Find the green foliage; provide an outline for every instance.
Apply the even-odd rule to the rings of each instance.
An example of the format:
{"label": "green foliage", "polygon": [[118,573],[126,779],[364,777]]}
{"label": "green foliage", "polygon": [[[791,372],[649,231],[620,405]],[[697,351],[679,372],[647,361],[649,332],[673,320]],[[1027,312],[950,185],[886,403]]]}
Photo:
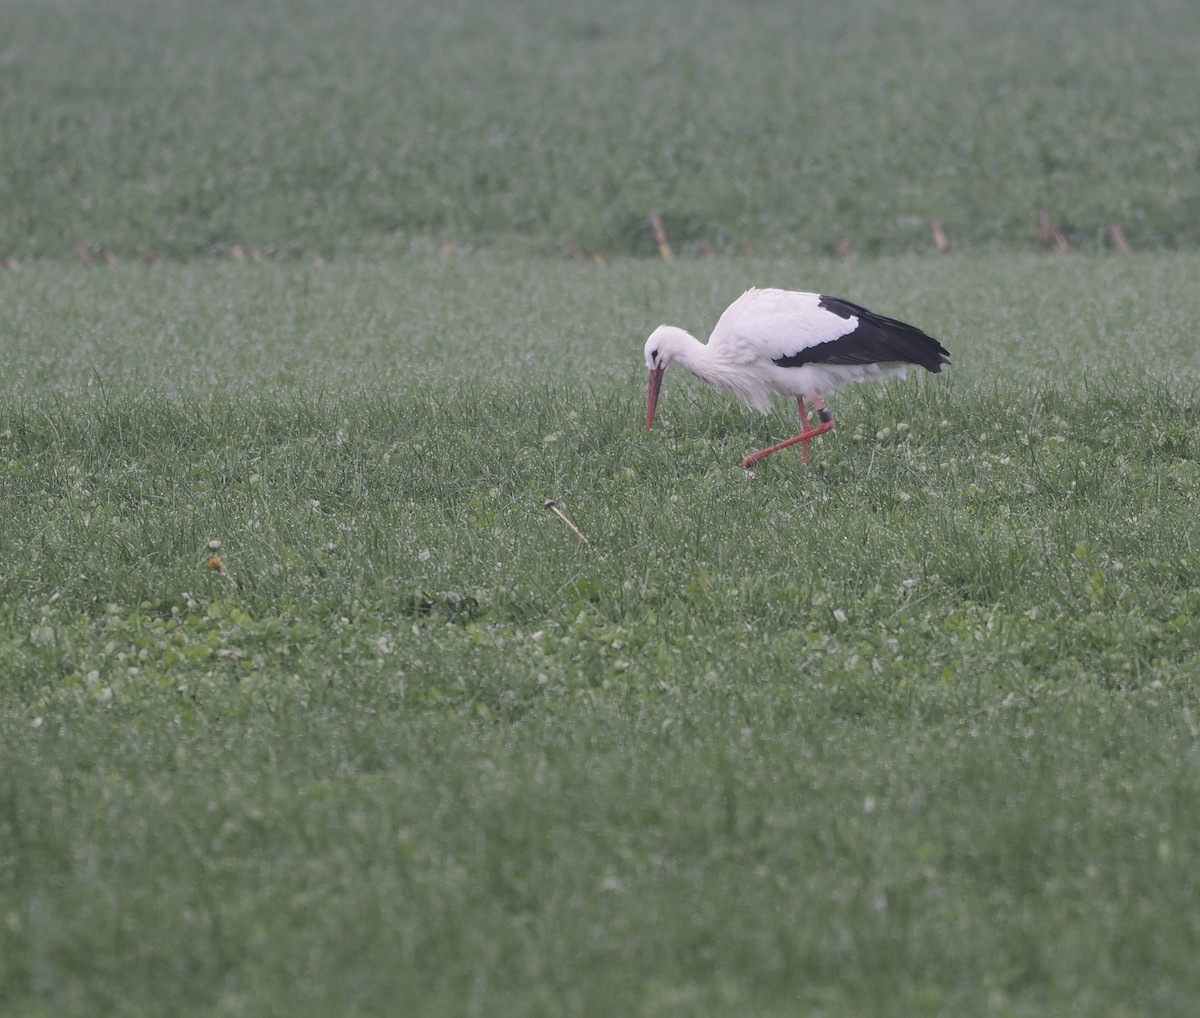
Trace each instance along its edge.
{"label": "green foliage", "polygon": [[1110,223],[1120,222],[1134,249],[1195,248],[1200,217],[1200,140],[1194,127],[1200,6],[1169,0],[1043,4],[1031,0],[811,3],[662,0],[605,4],[509,0],[500,3],[288,0],[161,2],[157,0],[6,0],[0,80],[0,254],[61,258],[81,241],[132,258],[145,247],[178,259],[255,245],[269,257],[406,252],[444,235],[459,246],[518,241],[544,252],[561,243],[606,253],[654,254],[647,213],[658,209],[677,248],[828,254],[843,235],[863,254],[930,250],[929,219],[939,217],[956,249],[1031,249],[1038,243],[1036,212],[1044,207],[1077,247],[1098,247]]}
{"label": "green foliage", "polygon": [[[300,266],[163,265],[92,272],[45,263],[0,277],[0,485],[0,1010],[5,1014],[390,1014],[633,1014],[1190,1014],[1197,996],[1198,739],[1200,418],[1192,325],[1200,316],[1193,256],[1115,259],[965,258],[842,264],[732,260],[578,266],[485,257]],[[781,452],[748,476],[735,465],[748,450],[793,433],[794,409],[759,418],[681,377],[668,374],[656,430],[644,431],[641,338],[663,319],[703,332],[748,282],[838,291],[928,328],[954,355],[945,374],[833,395],[838,427],[817,444],[812,468]],[[590,540],[586,546],[542,505],[553,497]]]}
{"label": "green foliage", "polygon": [[[27,264],[0,276],[0,1006],[3,1015],[1192,1014],[1200,992],[1198,755],[1200,418],[1195,340],[1199,291],[1198,241],[1196,4],[1028,3],[555,2],[5,0],[0,9],[0,253]],[[794,433],[794,409],[759,418],[671,374],[653,433],[643,430],[641,339],[662,320],[701,333],[750,284],[837,292],[930,329],[954,354],[945,374],[835,394],[838,428],[818,442],[811,470],[784,452],[745,475],[744,453]],[[1040,208],[1082,249],[1120,221],[1136,257],[1032,257]],[[954,257],[820,260],[843,235],[864,255],[924,251],[935,215],[952,238]],[[682,254],[755,248],[761,258],[652,261],[652,209]],[[77,243],[123,262],[91,273],[62,261]],[[543,259],[557,245],[604,253],[601,265]],[[589,538],[586,545],[543,506],[550,497]],[[196,259],[244,247],[247,264]]]}

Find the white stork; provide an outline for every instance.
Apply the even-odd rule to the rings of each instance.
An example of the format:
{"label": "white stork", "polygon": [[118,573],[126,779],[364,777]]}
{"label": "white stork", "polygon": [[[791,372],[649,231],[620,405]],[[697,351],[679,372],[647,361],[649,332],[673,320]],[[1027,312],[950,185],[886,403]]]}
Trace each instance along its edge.
{"label": "white stork", "polygon": [[[808,463],[810,439],[833,428],[835,421],[820,396],[848,384],[906,374],[907,365],[915,364],[937,373],[950,356],[940,343],[914,326],[876,314],[849,301],[819,294],[771,289],[750,289],[725,310],[705,345],[681,328],[662,324],[649,336],[644,349],[649,376],[646,427],[652,426],[663,375],[669,365],[678,364],[703,381],[730,392],[748,406],[766,414],[773,393],[797,399],[802,433],[775,445],[748,455],[740,465],[747,469],[764,456],[799,442],[802,446],[802,462]],[[821,423],[812,429],[804,399],[811,400]]]}

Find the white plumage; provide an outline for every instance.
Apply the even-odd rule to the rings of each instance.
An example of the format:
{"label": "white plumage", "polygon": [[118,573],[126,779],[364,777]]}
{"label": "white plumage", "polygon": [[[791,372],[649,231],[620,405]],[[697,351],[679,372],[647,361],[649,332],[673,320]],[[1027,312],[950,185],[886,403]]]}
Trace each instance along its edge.
{"label": "white plumage", "polygon": [[[724,311],[705,345],[682,329],[664,324],[655,330],[645,343],[645,359],[649,374],[646,428],[652,426],[665,367],[676,363],[712,386],[731,392],[747,406],[766,413],[772,394],[796,398],[802,422],[802,434],[746,457],[741,466],[748,467],[764,456],[800,441],[803,461],[808,462],[809,440],[833,427],[833,420],[820,395],[851,383],[903,375],[911,363],[937,373],[948,360],[948,351],[918,328],[874,313],[848,301],[819,294],[771,289],[750,289]],[[810,429],[804,399],[812,401],[822,421],[817,428]]]}

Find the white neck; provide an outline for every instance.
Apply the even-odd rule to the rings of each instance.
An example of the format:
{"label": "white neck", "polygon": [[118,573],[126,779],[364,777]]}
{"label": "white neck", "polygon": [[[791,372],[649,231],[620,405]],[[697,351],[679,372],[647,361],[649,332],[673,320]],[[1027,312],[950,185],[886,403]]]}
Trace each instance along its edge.
{"label": "white neck", "polygon": [[703,343],[684,330],[673,326],[663,326],[658,330],[659,338],[660,364],[678,364],[703,381],[715,387],[740,394],[742,373],[722,355],[720,347]]}
{"label": "white neck", "polygon": [[673,326],[659,326],[647,344],[647,354],[658,349],[658,364],[665,368],[673,364],[678,364],[703,381],[719,389],[730,392],[743,402],[761,411],[768,410],[771,386],[768,378],[761,376],[761,366],[729,355],[736,353],[738,347],[723,343],[702,343],[684,330]]}

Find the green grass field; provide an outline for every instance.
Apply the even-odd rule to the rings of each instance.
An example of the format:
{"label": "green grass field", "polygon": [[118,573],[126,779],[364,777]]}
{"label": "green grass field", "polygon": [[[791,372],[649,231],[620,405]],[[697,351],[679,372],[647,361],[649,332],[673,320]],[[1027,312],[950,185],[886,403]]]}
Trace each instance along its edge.
{"label": "green grass field", "polygon": [[[0,1016],[118,1015],[1192,1016],[1200,999],[1200,438],[1200,142],[1194,129],[1200,8],[1183,4],[865,3],[830,9],[759,2],[443,5],[9,0],[0,6],[0,250],[19,265],[0,280]],[[705,335],[727,303],[752,284],[834,292],[924,327],[952,351],[949,370],[831,396],[838,423],[804,469],[794,449],[743,473],[742,455],[795,432],[795,407],[754,415],[677,371],[668,373],[655,431],[645,431],[642,341],[662,321]],[[1038,254],[1037,209],[1045,207],[1082,255]],[[659,261],[646,216],[660,209],[681,258]],[[1101,250],[1110,222],[1122,222],[1134,256]],[[932,254],[931,216],[951,235],[950,255]],[[604,256],[600,262],[552,258],[567,243]],[[853,263],[830,258],[841,235],[861,254]],[[231,261],[234,245],[261,248],[262,263]],[[589,545],[543,506],[554,498]]]}
{"label": "green grass field", "polygon": [[[596,267],[488,260],[296,267],[43,267],[2,276],[7,337],[0,447],[5,497],[0,745],[0,982],[5,1014],[371,1014],[565,1014],[1187,1014],[1195,1000],[1200,831],[1196,672],[1200,665],[1196,363],[1182,324],[1200,317],[1194,256],[1094,260],[914,259],[870,263],[622,262]],[[924,324],[950,346],[956,365],[945,376],[838,394],[839,428],[818,443],[813,470],[780,453],[747,477],[738,458],[794,425],[785,406],[765,420],[668,374],[662,428],[644,432],[640,339],[663,315],[702,329],[749,278],[854,293]],[[541,503],[554,497],[592,541],[586,548]],[[214,540],[228,576],[207,568]]]}
{"label": "green grass field", "polygon": [[132,259],[145,247],[171,259],[225,253],[237,244],[259,246],[267,257],[407,252],[440,234],[461,247],[516,242],[547,253],[557,243],[613,254],[654,254],[646,215],[657,208],[680,251],[702,244],[734,253],[749,243],[762,255],[832,254],[840,236],[863,255],[930,251],[930,218],[939,217],[956,250],[1036,250],[1038,210],[1044,207],[1076,247],[1097,250],[1110,223],[1119,221],[1135,250],[1200,247],[1200,134],[1195,129],[1195,97],[1200,94],[1200,6],[1180,0],[1061,0],[787,3],[780,0],[502,0],[498,2],[387,0],[256,0],[252,5],[220,0],[5,0],[0,31],[0,255],[62,258],[79,242]]}

